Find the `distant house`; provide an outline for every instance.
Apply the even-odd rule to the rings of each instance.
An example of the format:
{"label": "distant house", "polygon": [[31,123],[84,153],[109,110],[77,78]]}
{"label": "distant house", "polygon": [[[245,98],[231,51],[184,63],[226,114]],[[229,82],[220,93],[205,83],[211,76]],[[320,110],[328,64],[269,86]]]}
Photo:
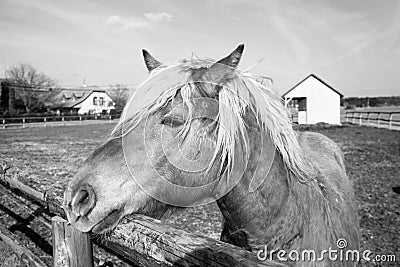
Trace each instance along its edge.
{"label": "distant house", "polygon": [[115,105],[114,102],[107,92],[96,87],[85,87],[85,88],[73,90],[66,89],[62,90],[56,97],[54,102],[57,102],[51,106],[50,105],[50,109],[60,114],[108,114],[112,109],[113,111]]}
{"label": "distant house", "polygon": [[297,116],[297,120],[299,124],[313,124],[321,122],[332,124],[340,124],[340,101],[343,95],[316,75],[314,74],[310,74],[290,89],[282,96],[285,102],[285,106],[287,106],[291,112]]}

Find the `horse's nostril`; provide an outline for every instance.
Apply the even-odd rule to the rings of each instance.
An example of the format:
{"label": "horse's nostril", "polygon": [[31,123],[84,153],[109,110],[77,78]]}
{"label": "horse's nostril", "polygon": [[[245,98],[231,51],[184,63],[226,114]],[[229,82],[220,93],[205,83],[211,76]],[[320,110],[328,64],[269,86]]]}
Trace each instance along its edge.
{"label": "horse's nostril", "polygon": [[71,203],[71,207],[72,211],[75,215],[79,217],[87,215],[93,208],[96,202],[94,189],[89,185],[84,185],[78,189],[72,199]]}

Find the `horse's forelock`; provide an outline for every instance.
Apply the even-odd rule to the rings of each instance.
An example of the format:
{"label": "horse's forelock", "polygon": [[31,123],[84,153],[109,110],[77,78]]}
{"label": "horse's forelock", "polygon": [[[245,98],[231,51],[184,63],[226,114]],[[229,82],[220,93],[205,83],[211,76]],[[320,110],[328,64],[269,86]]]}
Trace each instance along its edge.
{"label": "horse's forelock", "polygon": [[[238,70],[235,76],[224,82],[224,86],[219,92],[217,97],[220,104],[218,119],[219,124],[217,140],[217,147],[214,158],[222,154],[223,163],[226,159],[228,163],[227,168],[228,172],[232,167],[235,150],[235,142],[245,142],[245,112],[250,109],[255,113],[259,126],[268,133],[287,167],[301,180],[306,177],[310,166],[305,161],[298,143],[296,134],[291,125],[286,109],[282,104],[281,99],[271,88],[257,81],[258,77],[249,73]],[[133,95],[125,108],[120,121],[111,134],[111,138],[121,137],[133,130],[140,121],[162,108],[172,100],[179,90],[184,102],[189,103],[191,99],[203,90],[207,92],[214,90],[216,85],[212,83],[205,83],[200,86],[195,86],[199,78],[199,73],[211,65],[213,61],[209,59],[202,60],[193,58],[189,60],[183,60],[177,65],[170,67],[161,67],[153,71],[150,75],[139,87],[138,91]],[[135,99],[140,99],[139,107],[130,108]],[[244,149],[248,151],[248,144],[244,143]],[[190,127],[189,123],[184,127]]]}

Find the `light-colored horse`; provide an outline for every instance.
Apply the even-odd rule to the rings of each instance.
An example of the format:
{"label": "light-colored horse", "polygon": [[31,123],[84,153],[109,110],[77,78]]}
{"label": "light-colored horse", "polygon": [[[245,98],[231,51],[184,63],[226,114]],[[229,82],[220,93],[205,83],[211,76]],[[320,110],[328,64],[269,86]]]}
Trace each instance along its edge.
{"label": "light-colored horse", "polygon": [[[274,250],[297,251],[314,250],[318,258],[325,249],[359,249],[359,228],[356,205],[351,183],[346,175],[343,154],[335,143],[321,134],[306,132],[298,134],[293,130],[280,98],[255,76],[236,69],[245,46],[241,45],[228,56],[218,61],[194,59],[182,60],[176,65],[168,67],[163,65],[143,49],[143,55],[150,74],[130,100],[119,123],[106,143],[97,149],[84,163],[65,191],[64,207],[70,222],[81,231],[99,233],[113,229],[124,215],[138,213],[158,218],[179,208],[216,201],[224,218],[221,240],[256,252],[267,247],[271,257]],[[322,261],[297,261],[298,266],[346,266],[352,266],[355,262],[331,261],[326,255]]]}

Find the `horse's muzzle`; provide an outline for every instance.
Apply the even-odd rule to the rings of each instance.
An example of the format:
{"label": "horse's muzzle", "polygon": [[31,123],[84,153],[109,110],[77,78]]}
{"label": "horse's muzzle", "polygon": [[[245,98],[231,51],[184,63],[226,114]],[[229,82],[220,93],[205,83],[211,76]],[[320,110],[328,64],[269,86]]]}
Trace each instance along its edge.
{"label": "horse's muzzle", "polygon": [[70,220],[73,218],[73,221],[77,221],[78,219],[87,215],[91,212],[94,207],[96,203],[96,195],[93,187],[88,184],[82,184],[84,185],[77,186],[73,188],[67,188],[64,198],[64,208]]}

